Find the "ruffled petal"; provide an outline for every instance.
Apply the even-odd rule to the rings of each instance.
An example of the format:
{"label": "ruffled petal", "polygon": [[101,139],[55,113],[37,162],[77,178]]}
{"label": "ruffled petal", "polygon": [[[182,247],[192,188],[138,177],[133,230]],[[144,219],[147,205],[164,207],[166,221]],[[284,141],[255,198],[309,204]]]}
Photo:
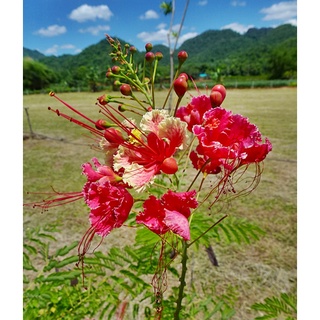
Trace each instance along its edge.
{"label": "ruffled petal", "polygon": [[190,231],[188,219],[182,214],[177,211],[172,211],[165,209],[165,216],[164,221],[168,228],[173,232],[179,235],[185,240],[190,240]]}

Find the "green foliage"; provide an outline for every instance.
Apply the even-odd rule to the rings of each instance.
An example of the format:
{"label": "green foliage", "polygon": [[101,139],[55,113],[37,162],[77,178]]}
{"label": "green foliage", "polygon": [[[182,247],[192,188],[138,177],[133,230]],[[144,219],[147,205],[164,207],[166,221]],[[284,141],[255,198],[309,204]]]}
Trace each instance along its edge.
{"label": "green foliage", "polygon": [[58,79],[58,74],[44,64],[33,60],[29,58],[25,58],[23,61],[23,86],[24,90],[39,90],[48,87],[51,83],[55,83]]}
{"label": "green foliage", "polygon": [[[143,314],[145,319],[152,319],[154,298],[153,290],[149,282],[158,265],[159,253],[157,249],[161,239],[146,228],[138,228],[134,246],[120,248],[112,247],[107,255],[98,250],[84,259],[84,269],[77,265],[78,255],[73,253],[79,243],[75,242],[52,251],[52,242],[56,240],[52,233],[57,231],[54,227],[46,226],[47,227],[27,230],[24,245],[24,277],[25,281],[24,296],[24,319],[80,319],[94,316],[98,319],[113,319],[122,304],[126,304],[126,315],[132,319],[140,319]],[[187,314],[189,319],[195,319],[199,316],[204,319],[209,319],[214,315],[219,315],[219,319],[230,319],[235,312],[225,297],[220,297],[216,295],[213,288],[203,288],[201,292],[192,285],[185,291],[185,306],[182,312],[184,318]],[[163,311],[162,319],[171,319],[174,312],[177,288],[173,288],[172,292],[162,301]],[[167,270],[174,277],[179,278],[179,273],[174,263],[168,263]],[[172,246],[168,245],[165,252],[165,261],[173,262],[170,257]]]}
{"label": "green foliage", "polygon": [[172,6],[172,1],[168,2],[164,1],[160,4],[160,7],[163,11],[165,16],[166,15],[171,14],[173,9]]}
{"label": "green foliage", "polygon": [[[24,289],[24,319],[80,319],[100,314],[99,319],[105,319],[104,315],[110,319],[114,316],[123,299],[131,300],[149,290],[151,285],[129,270],[131,267],[135,272],[138,257],[128,248],[121,249],[113,247],[107,256],[101,252],[96,252],[90,257],[85,258],[83,271],[77,264],[79,260],[78,255],[72,253],[78,242],[57,249],[53,254],[49,254],[51,248],[49,240],[56,241],[50,231],[57,231],[48,226],[43,230],[39,228],[27,230],[24,246],[24,281],[26,285]],[[131,311],[137,314],[137,306]]]}
{"label": "green foliage", "polygon": [[270,79],[285,79],[296,78],[297,62],[297,39],[290,38],[274,48],[270,53],[269,62],[270,66],[269,69],[270,75]]}
{"label": "green foliage", "polygon": [[[222,242],[228,244],[232,243],[243,244],[250,244],[254,240],[259,240],[261,236],[266,233],[258,226],[250,222],[243,218],[232,217],[228,217],[219,223],[208,232],[202,236],[196,244],[198,247],[200,243],[201,244],[207,247],[213,239],[218,242]],[[196,212],[192,219],[191,235],[192,239],[196,239],[199,237],[215,223],[218,219],[213,219],[212,216],[207,215]]]}
{"label": "green foliage", "polygon": [[[208,30],[197,36],[184,42],[177,50],[184,50],[188,52],[189,56],[182,69],[197,80],[200,73],[215,74],[219,69],[219,78],[224,80],[228,77],[241,77],[245,76],[256,77],[264,77],[268,76],[272,79],[296,79],[297,65],[297,28],[291,25],[282,25],[276,28],[249,29],[246,34],[242,35],[232,30]],[[77,55],[65,55],[57,57],[53,56],[47,57],[24,48],[24,56],[30,55],[38,59],[33,63],[40,63],[48,69],[44,74],[41,70],[41,81],[38,79],[30,80],[31,72],[26,73],[23,89],[36,90],[44,88],[49,84],[56,84],[60,79],[64,80],[59,87],[60,91],[65,91],[81,89],[86,90],[100,90],[106,86],[112,86],[113,81],[106,79],[105,74],[107,70],[113,63],[109,55],[111,50],[105,38],[95,45],[91,45]],[[160,62],[159,75],[155,78],[158,85],[168,80],[162,75],[168,75],[170,71],[170,61],[167,47],[162,45],[154,45],[153,52],[159,51],[164,53],[164,57]],[[135,55],[136,66],[141,64],[144,58],[144,52],[137,51]],[[170,14],[170,2],[162,2],[160,6],[165,13]],[[126,40],[118,39],[121,44],[125,44]],[[94,74],[89,70],[94,67]],[[175,64],[178,58],[174,56]],[[92,79],[88,82],[88,77]]]}
{"label": "green foliage", "polygon": [[292,295],[289,295],[285,293],[281,293],[280,297],[273,296],[264,300],[264,303],[256,303],[251,306],[252,309],[260,312],[264,314],[255,318],[257,320],[280,319],[291,320],[297,319],[296,296]]}

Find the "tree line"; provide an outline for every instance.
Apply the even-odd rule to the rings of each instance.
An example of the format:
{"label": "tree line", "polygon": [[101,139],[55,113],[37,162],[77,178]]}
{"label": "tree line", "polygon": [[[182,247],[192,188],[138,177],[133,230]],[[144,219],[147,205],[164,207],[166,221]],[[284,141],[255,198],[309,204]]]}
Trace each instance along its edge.
{"label": "tree line", "polygon": [[[297,28],[290,25],[283,25],[276,28],[249,29],[246,34],[241,35],[231,30],[209,30],[194,38],[185,41],[176,51],[184,50],[188,52],[189,56],[183,67],[185,72],[189,74],[196,81],[200,81],[203,77],[207,80],[220,82],[228,80],[255,79],[267,80],[296,79],[297,75]],[[41,54],[24,48],[23,73],[23,91],[38,91],[54,87],[61,91],[80,90],[99,91],[106,87],[112,87],[114,79],[106,79],[106,71],[113,63],[109,55],[109,45],[105,39],[87,48],[77,55],[65,55],[57,57],[53,56],[48,57]],[[169,49],[162,45],[155,45],[151,51],[161,51],[164,57],[160,62],[157,71],[156,83],[160,86],[164,86],[168,84],[170,72]],[[137,64],[142,64],[145,52],[136,51],[135,60]],[[123,39],[118,39],[122,43],[126,43]]]}

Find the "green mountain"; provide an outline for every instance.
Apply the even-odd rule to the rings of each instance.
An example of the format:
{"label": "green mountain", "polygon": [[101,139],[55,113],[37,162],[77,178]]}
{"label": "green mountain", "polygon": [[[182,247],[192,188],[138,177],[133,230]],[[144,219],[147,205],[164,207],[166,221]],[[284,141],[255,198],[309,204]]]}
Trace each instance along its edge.
{"label": "green mountain", "polygon": [[[243,35],[229,29],[223,30],[208,30],[197,36],[184,42],[176,51],[175,55],[183,49],[187,52],[189,57],[183,66],[183,72],[188,72],[195,80],[202,72],[211,75],[218,71],[224,76],[262,76],[277,79],[296,77],[297,61],[297,27],[286,24],[275,28],[250,29]],[[72,86],[77,86],[85,74],[87,75],[89,69],[93,73],[98,74],[101,79],[109,68],[114,64],[110,56],[111,48],[106,39],[102,39],[101,41],[84,49],[81,53],[74,55],[46,56],[35,50],[24,48],[23,54],[42,64],[64,79]],[[162,45],[155,45],[151,51],[155,52],[159,51],[163,53],[163,58],[159,64],[159,76],[163,77],[169,74],[169,48]],[[142,63],[145,52],[138,51],[135,55],[136,61]],[[127,41],[117,38],[123,46]]]}
{"label": "green mountain", "polygon": [[23,47],[23,57],[29,57],[33,59],[34,60],[39,60],[47,56],[45,56],[45,55],[36,50],[34,50],[28,49]]}

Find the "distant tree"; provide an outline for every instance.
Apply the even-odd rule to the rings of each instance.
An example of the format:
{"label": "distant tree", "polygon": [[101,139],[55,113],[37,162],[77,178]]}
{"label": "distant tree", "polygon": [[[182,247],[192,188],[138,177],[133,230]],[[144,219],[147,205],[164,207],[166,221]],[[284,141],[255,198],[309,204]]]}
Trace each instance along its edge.
{"label": "distant tree", "polygon": [[[168,2],[165,1],[161,3],[160,7],[163,11],[165,16],[166,15],[171,14],[171,18],[170,25],[168,33],[168,43],[169,47],[170,63],[170,83],[172,83],[174,76],[174,53],[176,49],[182,28],[187,11],[189,3],[189,0],[186,1],[185,9],[184,10],[179,27],[179,31],[175,32],[174,33],[173,26],[175,15],[175,0],[172,1]],[[173,35],[175,40],[173,45],[173,47],[171,41]],[[171,109],[171,99],[170,97],[169,104],[169,109]]]}
{"label": "distant tree", "polygon": [[287,41],[273,49],[270,55],[269,64],[270,79],[288,79],[296,76],[297,66],[297,48],[296,39],[288,39]]}
{"label": "distant tree", "polygon": [[87,82],[91,91],[93,92],[97,92],[98,91],[99,81],[99,72],[97,68],[95,67],[90,67],[86,75]]}
{"label": "distant tree", "polygon": [[45,65],[39,62],[35,61],[30,58],[23,58],[23,90],[39,90],[43,89],[47,87],[51,84],[56,82],[60,79],[57,74]]}

